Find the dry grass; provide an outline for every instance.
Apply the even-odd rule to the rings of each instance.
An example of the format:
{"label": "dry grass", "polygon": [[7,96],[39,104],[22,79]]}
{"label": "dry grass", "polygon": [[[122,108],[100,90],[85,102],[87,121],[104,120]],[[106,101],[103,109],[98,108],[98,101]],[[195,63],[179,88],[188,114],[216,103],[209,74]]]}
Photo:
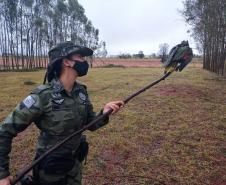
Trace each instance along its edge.
{"label": "dry grass", "polygon": [[[180,73],[176,73],[163,82],[142,94],[133,100],[121,111],[117,114],[111,117],[110,123],[103,128],[95,132],[87,132],[90,144],[90,152],[88,158],[88,163],[84,169],[84,184],[188,184],[217,184],[221,185],[226,184],[226,80],[199,68],[194,68],[190,67]],[[91,70],[88,76],[80,79],[88,86],[89,93],[96,110],[99,110],[106,102],[119,99],[123,99],[135,91],[147,84],[159,78],[163,74],[160,68],[101,68]],[[15,73],[0,73],[0,95],[1,99],[0,116],[0,121],[10,112],[17,103],[21,100],[38,84],[41,84],[45,72],[41,71],[39,72]],[[34,126],[30,126],[26,131],[21,133],[15,140],[12,155],[12,171],[18,170],[31,161],[35,150],[34,145],[38,132]],[[37,84],[32,85],[25,85],[24,82],[29,80]]]}

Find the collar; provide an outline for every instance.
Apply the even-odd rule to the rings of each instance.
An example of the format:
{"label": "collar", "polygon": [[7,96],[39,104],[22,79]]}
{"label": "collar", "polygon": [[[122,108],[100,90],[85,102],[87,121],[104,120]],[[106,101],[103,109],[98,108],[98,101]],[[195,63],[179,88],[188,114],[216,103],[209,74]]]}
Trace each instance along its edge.
{"label": "collar", "polygon": [[56,93],[62,93],[60,92],[65,91],[63,84],[61,83],[59,79],[54,78],[51,82],[52,83],[50,83],[53,89],[53,92]]}

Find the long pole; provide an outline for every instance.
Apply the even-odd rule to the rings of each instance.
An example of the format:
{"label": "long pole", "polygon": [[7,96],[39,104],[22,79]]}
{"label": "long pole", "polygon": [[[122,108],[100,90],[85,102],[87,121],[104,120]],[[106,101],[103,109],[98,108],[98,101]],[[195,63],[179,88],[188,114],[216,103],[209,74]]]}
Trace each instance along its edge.
{"label": "long pole", "polygon": [[[37,159],[33,161],[30,165],[26,167],[18,173],[17,172],[17,176],[12,180],[11,184],[14,185],[22,179],[25,174],[26,174],[34,167],[39,163],[48,155],[54,151],[68,141],[77,135],[83,132],[98,122],[111,114],[113,110],[111,108],[110,110],[103,114],[99,116],[81,129],[73,133],[67,137],[65,139],[54,146],[47,151],[41,156]],[[122,101],[126,104],[132,99],[148,89],[157,84],[161,81],[166,79],[173,71],[170,71],[163,75],[160,79],[159,79],[146,86],[129,96],[124,100]]]}

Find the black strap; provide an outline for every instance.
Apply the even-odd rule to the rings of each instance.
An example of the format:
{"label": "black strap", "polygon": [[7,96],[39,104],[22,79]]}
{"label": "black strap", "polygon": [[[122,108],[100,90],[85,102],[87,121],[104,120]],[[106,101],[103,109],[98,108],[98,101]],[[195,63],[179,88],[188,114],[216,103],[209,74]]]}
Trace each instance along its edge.
{"label": "black strap", "polygon": [[43,84],[47,83],[46,82],[47,77],[47,73],[46,71],[44,78]]}

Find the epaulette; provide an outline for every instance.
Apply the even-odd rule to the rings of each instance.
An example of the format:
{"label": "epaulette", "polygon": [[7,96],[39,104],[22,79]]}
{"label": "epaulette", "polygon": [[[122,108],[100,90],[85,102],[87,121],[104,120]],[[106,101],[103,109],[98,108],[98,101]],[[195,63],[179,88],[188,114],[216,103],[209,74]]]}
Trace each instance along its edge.
{"label": "epaulette", "polygon": [[45,90],[50,89],[50,85],[46,84],[43,84],[39,86],[33,90],[32,91],[31,93],[36,94],[38,94],[44,91]]}

